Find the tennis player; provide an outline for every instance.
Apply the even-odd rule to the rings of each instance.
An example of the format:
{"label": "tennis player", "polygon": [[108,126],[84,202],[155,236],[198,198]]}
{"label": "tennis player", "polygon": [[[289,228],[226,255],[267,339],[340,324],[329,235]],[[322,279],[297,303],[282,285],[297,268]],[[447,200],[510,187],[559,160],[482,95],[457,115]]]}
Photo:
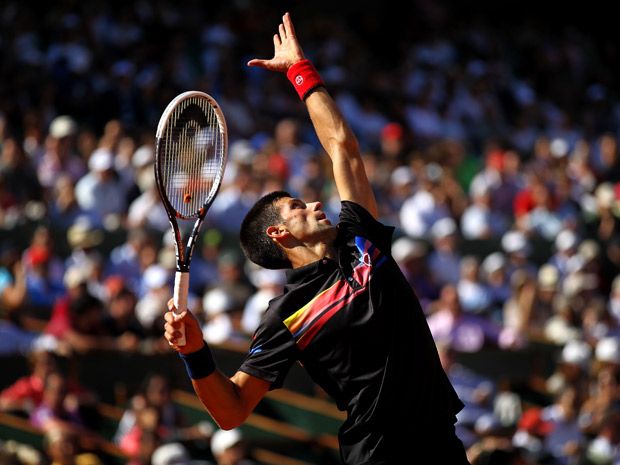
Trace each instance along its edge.
{"label": "tennis player", "polygon": [[[319,202],[307,203],[284,192],[274,192],[260,199],[247,215],[241,227],[241,246],[249,259],[266,268],[290,268],[284,294],[271,302],[255,335],[248,354],[238,371],[230,379],[218,371],[198,324],[189,311],[176,320],[172,312],[166,313],[165,337],[184,361],[197,395],[216,422],[226,430],[242,424],[268,390],[280,387],[291,365],[300,361],[316,383],[335,399],[338,407],[348,413],[339,433],[340,452],[344,464],[390,464],[415,463],[467,464],[464,447],[455,434],[455,415],[463,407],[441,366],[436,348],[417,298],[390,254],[393,229],[377,221],[377,205],[366,176],[357,141],[323,84],[313,65],[304,57],[288,12],[273,39],[276,54],[270,60],[254,59],[247,64],[286,74],[306,106],[319,140],[332,161],[335,182],[342,202],[339,225],[331,225]],[[176,344],[180,322],[185,322],[187,344],[179,348]]]}

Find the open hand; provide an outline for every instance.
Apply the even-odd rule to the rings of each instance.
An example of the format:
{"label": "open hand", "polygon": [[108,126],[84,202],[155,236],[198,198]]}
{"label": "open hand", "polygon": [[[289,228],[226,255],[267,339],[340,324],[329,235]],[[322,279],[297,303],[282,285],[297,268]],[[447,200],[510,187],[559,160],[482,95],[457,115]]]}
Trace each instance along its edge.
{"label": "open hand", "polygon": [[274,57],[268,60],[262,59],[253,59],[248,62],[248,66],[257,66],[271,71],[286,72],[290,66],[305,58],[296,36],[294,27],[289,13],[285,13],[283,17],[283,21],[279,26],[279,32],[273,36],[274,48]]}

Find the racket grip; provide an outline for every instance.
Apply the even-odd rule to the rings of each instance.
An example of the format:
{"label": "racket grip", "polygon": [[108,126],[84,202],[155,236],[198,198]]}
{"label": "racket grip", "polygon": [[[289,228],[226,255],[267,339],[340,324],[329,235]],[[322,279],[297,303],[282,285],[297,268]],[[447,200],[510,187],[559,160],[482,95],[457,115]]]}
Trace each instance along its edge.
{"label": "racket grip", "polygon": [[[175,278],[173,300],[175,308],[175,317],[183,312],[187,309],[189,282],[189,272],[182,272],[176,271]],[[177,340],[177,345],[183,347],[186,343],[184,322],[180,328],[181,336]]]}

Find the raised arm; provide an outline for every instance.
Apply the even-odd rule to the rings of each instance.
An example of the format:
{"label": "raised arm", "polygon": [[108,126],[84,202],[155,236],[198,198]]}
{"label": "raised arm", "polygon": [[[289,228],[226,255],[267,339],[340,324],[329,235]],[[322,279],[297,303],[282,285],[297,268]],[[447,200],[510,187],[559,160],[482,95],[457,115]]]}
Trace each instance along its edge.
{"label": "raised arm", "polygon": [[[344,119],[336,104],[325,88],[321,86],[316,88],[304,99],[313,125],[320,142],[332,161],[335,183],[341,199],[353,201],[365,207],[373,216],[377,218],[377,207],[375,198],[365,172],[363,162],[361,158],[357,139]],[[260,59],[254,59],[248,62],[248,66],[257,66],[273,71],[286,73],[294,65],[306,59],[297,38],[289,13],[283,15],[283,21],[273,38],[274,46],[274,57],[268,60]]]}

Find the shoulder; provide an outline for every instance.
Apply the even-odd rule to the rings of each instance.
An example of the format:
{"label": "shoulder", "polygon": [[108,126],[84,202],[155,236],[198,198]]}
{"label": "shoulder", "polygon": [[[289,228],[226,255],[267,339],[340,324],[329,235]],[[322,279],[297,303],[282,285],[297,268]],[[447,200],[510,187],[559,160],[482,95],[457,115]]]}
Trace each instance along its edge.
{"label": "shoulder", "polygon": [[395,229],[394,227],[385,225],[376,219],[362,206],[352,201],[343,201],[340,216],[340,221],[338,226],[339,232],[339,239],[346,241],[352,237],[362,237],[368,239],[373,243],[384,253],[390,253],[392,238]]}

